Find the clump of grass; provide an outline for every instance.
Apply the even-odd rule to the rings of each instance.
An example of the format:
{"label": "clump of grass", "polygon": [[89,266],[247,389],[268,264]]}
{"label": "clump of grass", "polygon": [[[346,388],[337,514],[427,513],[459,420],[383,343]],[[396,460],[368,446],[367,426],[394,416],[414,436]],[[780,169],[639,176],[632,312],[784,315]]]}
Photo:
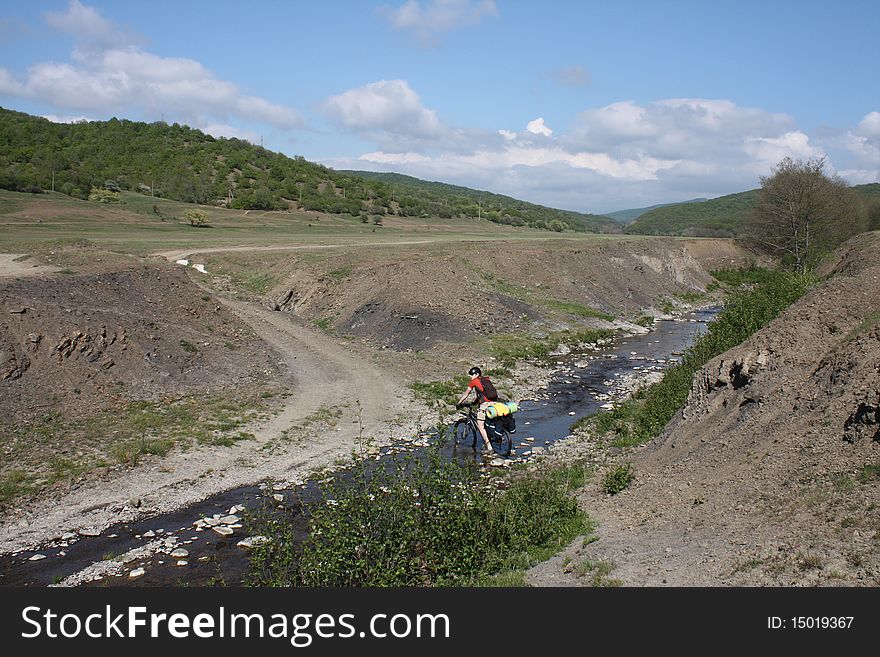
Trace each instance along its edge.
{"label": "clump of grass", "polygon": [[252,530],[268,536],[270,541],[254,550],[250,583],[260,585],[335,586],[455,586],[479,584],[496,585],[522,581],[519,571],[559,550],[576,536],[590,532],[592,525],[569,492],[568,483],[579,480],[579,475],[564,474],[524,476],[511,480],[504,490],[485,486],[473,470],[443,458],[437,448],[424,459],[399,461],[393,471],[361,472],[352,483],[328,485],[322,494],[333,503],[312,505],[309,509],[309,538],[300,543],[289,520],[257,517]]}
{"label": "clump of grass", "polygon": [[174,441],[166,438],[145,438],[133,440],[121,441],[113,444],[110,449],[111,455],[117,459],[120,463],[132,465],[137,465],[141,457],[148,454],[152,455],[165,456],[170,451],[174,444]]}
{"label": "clump of grass", "polygon": [[181,347],[188,353],[198,353],[199,351],[198,347],[192,343],[186,340],[182,339],[179,342]]}
{"label": "clump of grass", "polygon": [[598,561],[586,560],[577,565],[574,570],[575,574],[580,577],[588,578],[593,587],[614,587],[622,585],[619,579],[611,579],[607,577],[614,569],[614,562],[602,560]]}
{"label": "clump of grass", "polygon": [[314,320],[313,324],[322,331],[330,333],[333,330],[332,319],[326,317]]}
{"label": "clump of grass", "polygon": [[648,328],[654,325],[655,319],[652,315],[643,315],[636,319],[633,323]]}
{"label": "clump of grass", "polygon": [[452,379],[446,380],[438,380],[427,382],[415,382],[410,385],[410,389],[420,398],[431,404],[445,404],[454,405],[461,396],[469,380],[467,376],[459,375]]}
{"label": "clump of grass", "polygon": [[606,494],[615,495],[627,489],[636,476],[630,463],[619,465],[610,470],[604,477],[602,485],[602,489]]}
{"label": "clump of grass", "polygon": [[857,475],[857,480],[861,483],[866,484],[878,479],[880,479],[880,464],[868,464],[861,469]]}
{"label": "clump of grass", "polygon": [[798,566],[801,571],[816,570],[821,570],[824,566],[824,561],[819,555],[813,554],[801,554],[799,553],[797,557],[798,561]]}
{"label": "clump of grass", "polygon": [[706,297],[705,293],[695,292],[683,292],[674,294],[675,298],[686,304],[693,305],[702,302]]}

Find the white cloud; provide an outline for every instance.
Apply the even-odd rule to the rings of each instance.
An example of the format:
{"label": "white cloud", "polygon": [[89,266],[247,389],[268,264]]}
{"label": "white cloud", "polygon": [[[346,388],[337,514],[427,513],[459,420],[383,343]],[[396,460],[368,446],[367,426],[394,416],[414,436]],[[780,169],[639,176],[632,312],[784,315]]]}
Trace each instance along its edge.
{"label": "white cloud", "polygon": [[82,5],[78,0],[71,0],[66,12],[45,12],[44,16],[48,24],[55,29],[72,34],[81,42],[98,45],[106,47],[123,45],[125,38],[124,34],[112,23],[104,18],[93,8]]}
{"label": "white cloud", "polygon": [[552,129],[545,125],[543,117],[538,117],[527,124],[526,128],[530,133],[550,137],[553,133]]}
{"label": "white cloud", "polygon": [[493,0],[429,0],[424,6],[417,0],[409,0],[395,9],[385,6],[378,8],[394,29],[410,31],[417,43],[427,46],[438,44],[442,34],[458,28],[475,25],[487,17],[498,16],[498,9]]}
{"label": "white cloud", "polygon": [[47,114],[42,116],[42,117],[54,123],[63,123],[68,124],[84,122],[88,122],[93,120],[85,116],[80,115],[76,116],[59,116],[51,114]]}
{"label": "white cloud", "polygon": [[69,62],[42,62],[32,65],[21,80],[0,68],[0,93],[46,103],[60,110],[88,111],[106,116],[118,113],[139,115],[148,119],[164,115],[172,120],[189,123],[195,126],[228,125],[230,120],[256,121],[282,129],[302,128],[304,121],[296,110],[258,97],[245,95],[234,83],[220,79],[199,62],[188,58],[165,57],[148,52],[134,45],[125,45],[128,39],[116,25],[102,17],[95,9],[72,0],[65,13],[46,13],[46,20],[52,27],[76,35],[77,43]]}
{"label": "white cloud", "polygon": [[260,144],[260,136],[256,133],[252,131],[239,129],[233,126],[224,124],[208,123],[201,128],[202,131],[215,137],[236,138],[248,141],[253,144]]}
{"label": "white cloud", "polygon": [[24,89],[21,84],[7,69],[0,68],[0,94],[15,95],[20,95]]}
{"label": "white cloud", "polygon": [[[642,105],[627,100],[582,112],[568,131],[557,135],[540,117],[530,122],[520,133],[501,128],[491,133],[467,135],[467,141],[449,137],[463,133],[441,123],[433,125],[436,138],[413,141],[410,132],[388,129],[376,141],[379,148],[357,159],[328,161],[329,166],[396,171],[434,180],[479,187],[554,206],[591,211],[608,210],[726,194],[757,187],[760,181],[782,157],[806,158],[826,155],[824,149],[798,128],[791,117],[716,99],[666,99]],[[421,103],[411,103],[410,112],[417,117]],[[866,177],[871,166],[861,166],[859,176]],[[368,130],[358,133],[369,140]]]}
{"label": "white cloud", "polygon": [[419,97],[404,80],[380,80],[326,99],[323,107],[326,113],[347,128],[356,130],[397,132],[424,137],[436,136],[441,128],[435,111],[423,108]]}
{"label": "white cloud", "polygon": [[876,137],[880,138],[880,112],[872,111],[863,118],[858,127],[860,133],[869,137]]}

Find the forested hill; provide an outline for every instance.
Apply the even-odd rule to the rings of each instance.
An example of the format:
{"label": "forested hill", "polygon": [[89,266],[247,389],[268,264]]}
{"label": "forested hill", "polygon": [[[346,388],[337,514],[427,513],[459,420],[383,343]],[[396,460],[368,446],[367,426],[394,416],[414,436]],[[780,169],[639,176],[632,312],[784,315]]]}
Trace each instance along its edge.
{"label": "forested hill", "polygon": [[238,139],[215,138],[185,125],[118,120],[62,124],[0,107],[0,188],[35,192],[51,188],[75,197],[87,198],[93,188],[115,187],[187,202],[230,206],[245,209],[305,209],[339,214],[459,217],[485,218],[495,222],[556,230],[619,231],[619,225],[609,218],[551,209],[484,192],[409,179],[407,184],[333,170],[298,157],[291,158]]}
{"label": "forested hill", "polygon": [[[626,228],[625,232],[632,234],[668,235],[681,235],[698,237],[737,236],[741,234],[746,220],[754,207],[759,190],[756,189],[720,197],[699,203],[686,202],[658,207],[644,213]],[[853,186],[852,189],[862,195],[869,207],[874,207],[876,198],[880,197],[880,183]]]}
{"label": "forested hill", "polygon": [[590,232],[619,232],[623,226],[608,216],[581,213],[550,208],[518,200],[507,196],[439,182],[432,182],[397,173],[342,170],[341,173],[379,182],[394,190],[396,200],[398,196],[405,199],[420,199],[430,206],[432,215],[447,217],[460,214],[477,216],[501,223],[521,223],[558,230],[567,226]]}

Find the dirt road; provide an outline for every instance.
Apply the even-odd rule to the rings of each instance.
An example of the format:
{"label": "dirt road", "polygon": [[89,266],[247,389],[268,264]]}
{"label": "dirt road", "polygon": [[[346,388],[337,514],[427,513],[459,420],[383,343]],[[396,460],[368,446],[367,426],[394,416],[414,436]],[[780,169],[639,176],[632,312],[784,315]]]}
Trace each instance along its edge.
{"label": "dirt road", "polygon": [[[379,443],[395,436],[409,436],[419,428],[419,413],[427,412],[395,378],[355,356],[318,331],[292,322],[290,316],[235,301],[221,301],[273,348],[288,367],[296,383],[280,414],[249,429],[257,439],[242,441],[231,447],[197,447],[185,452],[172,452],[166,458],[132,469],[119,479],[90,482],[59,500],[46,501],[29,510],[26,517],[0,526],[0,553],[36,545],[59,533],[87,528],[103,528],[112,523],[180,508],[220,491],[266,479],[295,480],[350,454],[359,444],[359,435]],[[343,412],[335,429],[309,428],[308,417],[321,409],[337,407]],[[297,441],[289,441],[284,433],[300,423]],[[140,500],[140,508],[135,509],[132,500]]]}

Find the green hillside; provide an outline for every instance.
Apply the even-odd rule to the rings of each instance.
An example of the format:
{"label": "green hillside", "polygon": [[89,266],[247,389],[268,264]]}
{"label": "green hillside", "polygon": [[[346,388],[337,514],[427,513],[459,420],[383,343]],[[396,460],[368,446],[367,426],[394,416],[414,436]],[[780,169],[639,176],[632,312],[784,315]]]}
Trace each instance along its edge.
{"label": "green hillside", "polygon": [[[701,236],[739,236],[746,219],[754,207],[759,189],[719,197],[700,203],[689,202],[658,207],[643,214],[624,230],[629,234]],[[863,195],[870,209],[876,204],[875,199],[880,198],[880,183],[852,186],[853,190]]]}
{"label": "green hillside", "polygon": [[402,174],[364,171],[339,171],[343,173],[382,183],[395,192],[395,198],[405,203],[419,199],[430,207],[432,215],[446,217],[466,212],[472,217],[475,207],[479,216],[500,223],[510,223],[558,229],[560,224],[588,232],[619,232],[620,226],[607,216],[580,213],[550,208],[522,201],[506,196],[444,183],[426,181]]}
{"label": "green hillside", "polygon": [[702,198],[698,198],[676,203],[658,204],[646,207],[627,209],[605,213],[605,216],[609,217],[625,224],[631,223],[647,212],[655,209],[672,205],[677,205],[687,203],[697,203],[704,202],[708,199]]}
{"label": "green hillside", "polygon": [[76,198],[87,199],[92,188],[108,187],[191,203],[264,210],[300,209],[359,216],[366,222],[370,216],[395,216],[483,218],[503,224],[558,230],[619,232],[619,225],[607,218],[568,212],[522,202],[508,197],[404,177],[406,181],[336,171],[298,157],[291,158],[238,139],[215,138],[185,125],[118,120],[57,124],[36,116],[0,109],[0,189],[37,192],[52,189]]}
{"label": "green hillside", "polygon": [[731,236],[736,235],[754,206],[758,190],[750,190],[745,192],[724,196],[699,203],[686,203],[663,206],[646,212],[626,228],[625,232],[631,234],[704,236]]}

